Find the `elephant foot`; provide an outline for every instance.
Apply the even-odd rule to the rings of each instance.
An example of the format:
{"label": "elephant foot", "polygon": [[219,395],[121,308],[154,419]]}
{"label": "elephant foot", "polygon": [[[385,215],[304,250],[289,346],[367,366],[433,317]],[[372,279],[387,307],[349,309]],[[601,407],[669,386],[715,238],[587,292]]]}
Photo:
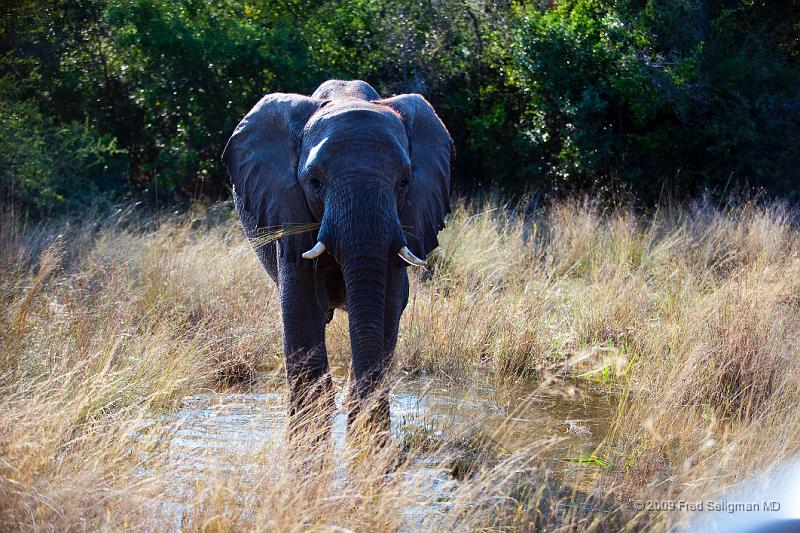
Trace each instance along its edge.
{"label": "elephant foot", "polygon": [[366,444],[381,447],[385,445],[389,440],[391,428],[389,392],[388,385],[383,384],[370,392],[358,391],[355,387],[351,388],[346,405],[348,420],[348,434],[362,436]]}
{"label": "elephant foot", "polygon": [[290,383],[289,390],[287,433],[287,439],[289,454],[305,459],[330,455],[332,422],[335,409],[335,402],[331,376],[327,374],[316,380]]}

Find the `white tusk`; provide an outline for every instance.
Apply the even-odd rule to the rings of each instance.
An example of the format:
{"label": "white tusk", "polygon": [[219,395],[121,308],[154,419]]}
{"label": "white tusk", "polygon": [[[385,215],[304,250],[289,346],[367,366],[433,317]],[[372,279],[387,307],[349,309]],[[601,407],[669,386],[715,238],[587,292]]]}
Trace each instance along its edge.
{"label": "white tusk", "polygon": [[326,250],[326,246],[321,242],[317,242],[313,248],[303,253],[302,256],[305,259],[311,260],[316,258],[323,254]]}
{"label": "white tusk", "polygon": [[398,253],[401,258],[409,264],[414,266],[423,267],[427,267],[426,261],[420,259],[413,254],[407,246],[403,246]]}

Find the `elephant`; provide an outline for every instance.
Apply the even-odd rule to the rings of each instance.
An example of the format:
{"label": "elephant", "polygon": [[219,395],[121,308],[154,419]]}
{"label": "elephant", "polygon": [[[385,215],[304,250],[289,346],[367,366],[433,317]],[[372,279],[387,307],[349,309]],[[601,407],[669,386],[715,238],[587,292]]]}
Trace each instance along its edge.
{"label": "elephant", "polygon": [[[408,265],[425,266],[424,258],[438,245],[437,236],[450,209],[450,178],[454,147],[450,134],[429,103],[420,94],[404,94],[384,99],[365,81],[326,80],[310,95],[275,93],[264,96],[235,127],[221,158],[232,184],[232,196],[242,226],[265,270],[277,285],[280,301],[290,421],[332,386],[325,342],[325,330],[336,308],[347,311],[352,358],[347,408],[349,426],[361,412],[385,429],[389,424],[389,400],[384,381],[398,338],[399,321],[409,299]],[[262,243],[264,232],[283,230],[278,239]]]}

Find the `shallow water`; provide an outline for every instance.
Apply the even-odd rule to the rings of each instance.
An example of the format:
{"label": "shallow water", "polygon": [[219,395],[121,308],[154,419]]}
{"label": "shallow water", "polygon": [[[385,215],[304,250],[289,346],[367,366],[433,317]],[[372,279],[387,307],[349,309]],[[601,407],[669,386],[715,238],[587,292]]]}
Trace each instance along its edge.
{"label": "shallow water", "polygon": [[[457,381],[439,377],[405,375],[398,380],[391,396],[392,438],[401,439],[416,431],[446,437],[447,428],[473,427],[489,438],[500,455],[541,445],[541,456],[547,459],[562,481],[578,486],[591,484],[592,468],[565,459],[592,455],[606,435],[614,407],[607,397],[593,393],[589,387],[566,383],[555,384],[549,387],[536,386],[527,380],[497,382],[473,378],[467,381]],[[247,483],[258,483],[247,474],[266,464],[281,469],[286,413],[282,375],[261,375],[251,387],[201,393],[184,398],[181,407],[163,420],[171,429],[168,433],[169,461],[173,464],[175,495],[163,503],[166,511],[182,515],[182,503],[191,497],[196,480],[230,474]],[[443,499],[456,482],[449,473],[420,464],[418,469],[411,473],[414,484],[425,483],[427,492],[442,493],[430,501]],[[346,438],[346,418],[341,409],[343,393],[337,395],[337,411],[333,425],[333,441],[336,449],[343,449]],[[407,518],[414,522],[433,508],[424,506],[407,509]],[[341,392],[345,381],[340,372],[334,372],[335,385]]]}

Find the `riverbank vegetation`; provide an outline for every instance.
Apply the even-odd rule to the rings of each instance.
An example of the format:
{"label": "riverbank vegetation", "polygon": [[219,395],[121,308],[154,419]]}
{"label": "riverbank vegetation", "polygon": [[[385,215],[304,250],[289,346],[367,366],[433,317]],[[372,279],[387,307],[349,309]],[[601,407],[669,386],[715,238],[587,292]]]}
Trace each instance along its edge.
{"label": "riverbank vegetation", "polygon": [[98,194],[143,199],[157,207],[199,199],[226,199],[229,185],[218,158],[237,121],[267,92],[309,93],[329,78],[364,79],[385,96],[416,91],[430,100],[456,141],[455,186],[467,193],[496,185],[509,192],[532,191],[558,197],[589,191],[603,197],[631,196],[651,206],[667,195],[684,198],[761,188],[776,196],[797,198],[800,134],[800,12],[796,1],[624,0],[508,1],[456,0],[326,1],[150,0],[10,0],[0,8],[0,199],[35,217],[79,209],[96,201]]}
{"label": "riverbank vegetation", "polygon": [[[709,500],[752,474],[766,471],[797,454],[800,332],[800,232],[796,212],[780,204],[746,203],[726,207],[707,202],[660,209],[646,216],[624,208],[605,210],[591,201],[564,201],[543,209],[492,202],[458,201],[427,272],[415,271],[396,356],[397,377],[431,374],[456,383],[478,374],[494,381],[497,391],[519,379],[535,383],[535,395],[513,399],[504,416],[515,417],[514,401],[535,401],[539,394],[574,396],[589,387],[613,406],[609,432],[590,455],[573,460],[586,474],[577,485],[560,476],[546,456],[551,441],[532,441],[514,450],[503,446],[504,434],[480,435],[480,423],[417,435],[399,428],[390,446],[367,461],[357,435],[320,476],[279,459],[283,442],[266,440],[246,455],[224,446],[214,450],[217,468],[192,470],[191,461],[176,461],[171,444],[177,428],[164,422],[188,394],[210,389],[241,387],[260,373],[280,373],[282,362],[279,311],[275,290],[249,248],[228,203],[155,218],[140,206],[29,226],[8,215],[0,226],[0,526],[4,529],[184,529],[208,531],[339,528],[382,530],[417,526],[436,530],[589,526],[607,530],[674,525],[687,518],[686,513],[640,513],[629,504],[631,499]],[[347,316],[338,314],[329,328],[329,348],[334,366],[348,366]],[[447,490],[434,491],[421,471],[445,472]]]}

